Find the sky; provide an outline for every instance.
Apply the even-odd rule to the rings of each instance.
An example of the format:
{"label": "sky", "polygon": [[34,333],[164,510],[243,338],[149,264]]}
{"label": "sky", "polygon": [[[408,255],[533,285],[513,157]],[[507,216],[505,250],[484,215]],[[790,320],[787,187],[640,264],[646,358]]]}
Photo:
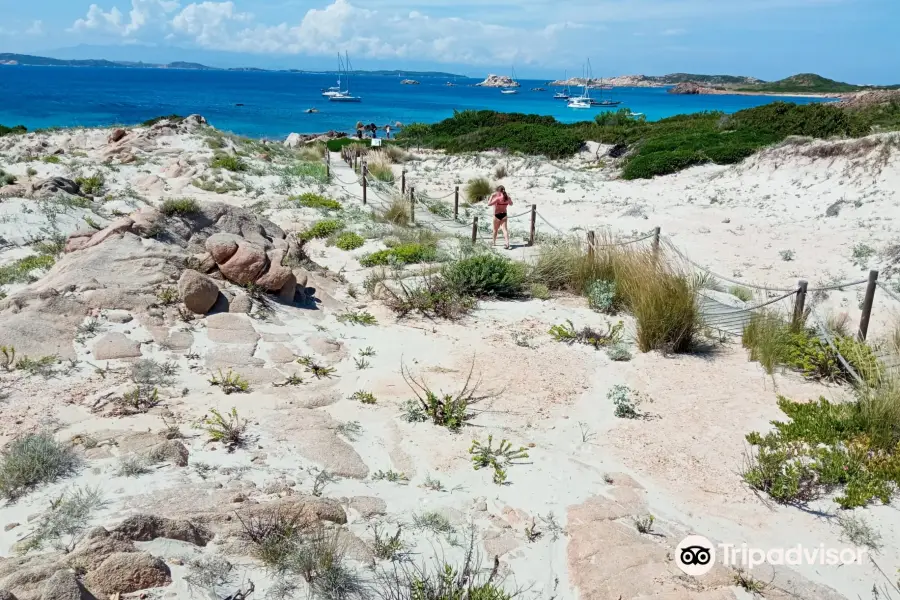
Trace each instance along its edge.
{"label": "sky", "polygon": [[245,0],[191,2],[186,0],[100,0],[96,3],[79,0],[1,0],[3,18],[0,22],[0,52],[28,53],[61,58],[99,58],[154,62],[189,61],[224,67],[248,66],[270,68],[335,69],[337,52],[349,51],[354,69],[440,70],[480,77],[488,73],[509,74],[513,68],[522,79],[580,75],[588,58],[595,76],[638,74],[656,75],[674,72],[746,75],[771,80],[802,72],[814,72],[831,78],[861,84],[900,83],[900,2],[889,0],[426,0]]}

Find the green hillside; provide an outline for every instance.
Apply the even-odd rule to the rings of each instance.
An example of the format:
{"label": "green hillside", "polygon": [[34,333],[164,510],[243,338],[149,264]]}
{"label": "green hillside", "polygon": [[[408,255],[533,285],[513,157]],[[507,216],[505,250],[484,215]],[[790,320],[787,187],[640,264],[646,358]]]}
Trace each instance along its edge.
{"label": "green hillside", "polygon": [[816,74],[805,73],[794,75],[778,81],[757,84],[737,89],[741,91],[791,93],[841,93],[859,91],[866,88],[826,78]]}
{"label": "green hillside", "polygon": [[692,82],[710,85],[724,85],[728,84],[745,85],[753,85],[765,82],[752,77],[725,75],[707,75],[683,73],[675,73],[656,77],[649,78],[667,84],[675,84],[687,82]]}

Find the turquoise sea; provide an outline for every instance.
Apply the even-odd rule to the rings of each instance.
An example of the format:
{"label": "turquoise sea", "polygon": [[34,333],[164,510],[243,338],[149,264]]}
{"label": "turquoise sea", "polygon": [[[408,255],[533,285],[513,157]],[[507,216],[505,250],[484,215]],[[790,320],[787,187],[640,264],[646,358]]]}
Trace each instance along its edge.
{"label": "turquoise sea", "polygon": [[[200,113],[215,127],[250,137],[283,137],[292,132],[317,133],[331,130],[352,131],[357,121],[380,124],[434,122],[452,116],[454,110],[479,109],[551,115],[564,123],[590,119],[601,109],[577,110],[552,97],[555,90],[542,81],[522,81],[517,95],[502,95],[498,89],[473,87],[476,79],[458,79],[454,87],[447,86],[445,78],[417,78],[421,85],[401,85],[398,77],[367,75],[352,77],[351,92],[364,100],[358,104],[332,103],[321,96],[321,90],[335,84],[335,74],[243,71],[206,71],[163,69],[0,66],[0,124],[11,126],[21,124],[30,129],[77,126],[105,126],[113,124],[135,124],[159,115]],[[777,98],[758,96],[705,95],[673,95],[660,88],[620,88],[602,92],[603,97],[621,101],[621,105],[654,120],[678,114],[715,110],[731,112],[771,102]],[[808,103],[814,99],[790,98],[791,102]],[[547,87],[547,92],[532,92],[533,87]],[[304,113],[308,108],[318,109],[319,113]]]}

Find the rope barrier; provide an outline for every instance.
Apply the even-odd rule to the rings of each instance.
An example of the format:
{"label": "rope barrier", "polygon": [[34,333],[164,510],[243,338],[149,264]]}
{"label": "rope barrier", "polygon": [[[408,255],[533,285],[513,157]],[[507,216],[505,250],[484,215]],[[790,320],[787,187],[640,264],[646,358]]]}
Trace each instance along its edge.
{"label": "rope barrier", "polygon": [[[677,254],[683,259],[698,269],[707,273],[718,279],[737,285],[749,288],[766,291],[785,292],[796,292],[796,289],[757,285],[727,277],[717,273],[695,262],[689,258],[676,247],[670,238],[666,237],[667,245]],[[808,288],[808,293],[838,290],[845,288],[868,283],[867,279],[857,281],[841,283],[819,288]]]}
{"label": "rope barrier", "polygon": [[648,239],[655,237],[655,233],[651,233],[643,237],[627,241],[610,244],[597,244],[596,242],[593,244],[588,243],[589,246],[595,249],[601,248],[614,247],[624,246],[647,240]]}
{"label": "rope barrier", "polygon": [[899,303],[900,303],[900,297],[885,286],[883,284],[880,280],[877,283],[878,288],[885,292],[891,298]]}
{"label": "rope barrier", "polygon": [[[735,315],[760,309],[780,301],[791,297],[798,293],[796,289],[777,298],[770,300],[758,305],[747,308],[730,311],[724,311],[716,314],[713,316],[722,316]],[[714,302],[719,302],[715,299],[700,293],[700,296]]]}

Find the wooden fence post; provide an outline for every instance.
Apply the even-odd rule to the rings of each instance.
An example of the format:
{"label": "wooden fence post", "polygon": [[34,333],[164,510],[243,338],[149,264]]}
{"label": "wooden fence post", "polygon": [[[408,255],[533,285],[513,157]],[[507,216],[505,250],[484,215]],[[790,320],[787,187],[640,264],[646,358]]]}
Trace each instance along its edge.
{"label": "wooden fence post", "polygon": [[328,161],[327,160],[325,164],[326,168],[326,179],[329,180],[331,179],[331,171],[330,162]]}
{"label": "wooden fence post", "polygon": [[530,227],[529,246],[534,246],[536,233],[536,220],[537,212],[535,203],[531,207],[531,218]]}
{"label": "wooden fence post", "polygon": [[805,303],[808,285],[808,282],[804,280],[799,280],[798,289],[795,300],[792,323],[794,328],[798,327],[802,324],[805,307]]}
{"label": "wooden fence post", "polygon": [[863,303],[858,336],[861,341],[865,341],[867,336],[867,332],[869,324],[879,272],[876,270],[871,270],[869,276],[868,284]]}
{"label": "wooden fence post", "polygon": [[454,220],[458,219],[459,197],[459,186],[455,186],[454,206],[454,210],[453,215]]}
{"label": "wooden fence post", "polygon": [[588,256],[589,261],[593,261],[594,256],[595,252],[594,252],[596,240],[594,231],[587,231]]}
{"label": "wooden fence post", "polygon": [[411,223],[415,224],[415,204],[414,187],[410,187],[409,191],[410,201],[410,217]]}
{"label": "wooden fence post", "polygon": [[368,173],[367,164],[364,160],[363,162],[362,169],[362,199],[364,207],[367,203],[367,177]]}
{"label": "wooden fence post", "polygon": [[353,163],[353,168],[354,172],[358,172],[359,163],[359,159],[360,155],[359,150],[356,150]]}
{"label": "wooden fence post", "polygon": [[660,236],[661,228],[658,226],[654,228],[652,247],[654,254],[657,254],[659,250]]}
{"label": "wooden fence post", "polygon": [[473,220],[472,229],[472,242],[473,246],[477,241],[478,225],[478,216],[474,216]]}
{"label": "wooden fence post", "polygon": [[401,194],[404,194],[406,190],[406,171],[404,168],[401,173]]}

